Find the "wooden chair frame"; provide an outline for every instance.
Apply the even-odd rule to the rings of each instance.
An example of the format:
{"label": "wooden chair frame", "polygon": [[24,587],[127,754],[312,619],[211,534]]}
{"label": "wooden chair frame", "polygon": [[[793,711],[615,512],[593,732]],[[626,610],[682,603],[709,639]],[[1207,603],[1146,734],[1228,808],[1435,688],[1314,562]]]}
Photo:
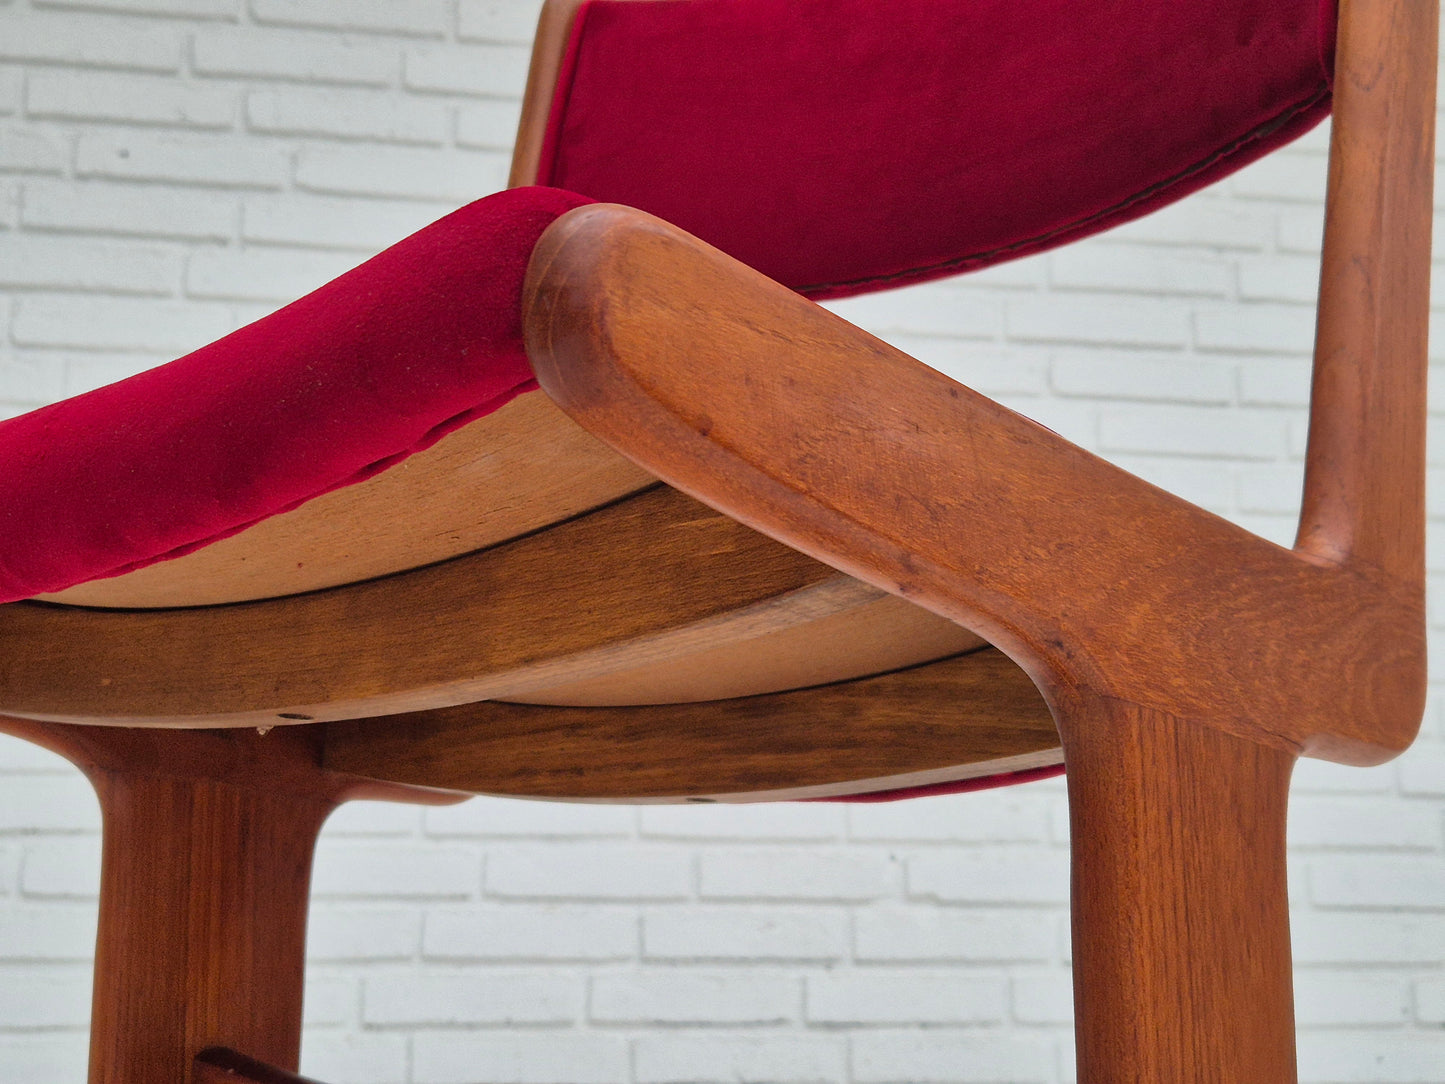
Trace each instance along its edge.
{"label": "wooden chair frame", "polygon": [[[666,224],[622,207],[574,210],[544,234],[529,267],[525,306],[528,347],[544,391],[585,430],[706,508],[626,467],[608,478],[623,501],[558,527],[412,571],[308,594],[195,608],[112,611],[21,602],[0,611],[0,727],[65,754],[96,783],[106,824],[91,1082],[297,1081],[307,868],[320,821],[346,797],[448,802],[469,791],[601,798],[802,796],[1052,763],[1061,738],[1072,812],[1074,956],[1080,1081],[1290,1082],[1296,1079],[1283,841],[1288,778],[1297,755],[1374,764],[1407,747],[1424,701],[1423,455],[1437,5],[1423,0],[1341,0],[1329,185],[1304,504],[1296,548],[1286,551],[1141,481],[898,352]],[[817,689],[663,707],[547,705],[547,689],[664,664],[708,640],[773,636],[821,619],[855,631],[872,620],[902,620],[917,638],[914,668]],[[598,562],[584,622],[528,611],[532,586],[578,556]],[[668,552],[680,587],[666,605],[639,604],[627,554]],[[535,150],[536,102],[549,88],[545,63],[534,68],[518,170]],[[576,3],[549,4],[542,38],[560,42]],[[682,525],[691,544],[657,550],[658,524]]]}

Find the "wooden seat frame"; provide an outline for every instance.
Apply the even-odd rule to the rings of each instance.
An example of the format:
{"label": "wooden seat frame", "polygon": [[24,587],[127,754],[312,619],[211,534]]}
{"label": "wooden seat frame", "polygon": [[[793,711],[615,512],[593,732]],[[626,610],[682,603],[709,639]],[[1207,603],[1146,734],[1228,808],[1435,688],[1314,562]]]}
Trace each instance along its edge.
{"label": "wooden seat frame", "polygon": [[[1289,1083],[1296,1080],[1284,855],[1287,782],[1297,755],[1372,765],[1405,749],[1417,731],[1424,698],[1423,527],[1426,336],[1437,6],[1424,0],[1342,0],[1321,289],[1303,509],[1296,547],[1286,551],[1131,476],[900,353],[662,222],[623,207],[584,206],[553,224],[532,256],[524,301],[528,348],[544,391],[604,449],[586,515],[437,562],[434,549],[362,582],[197,606],[165,603],[153,610],[16,602],[0,612],[0,728],[57,750],[85,770],[100,795],[105,834],[90,1080],[96,1084],[296,1080],[310,850],[327,811],[350,797],[443,803],[473,792],[620,800],[736,800],[842,793],[1038,766],[1066,758],[1072,821],[1074,964],[1080,1081]],[[536,152],[536,107],[576,0],[548,5],[517,162]],[[748,677],[763,643],[795,660],[786,674]],[[804,661],[821,628],[842,645],[821,664]],[[659,561],[675,590],[656,593]]]}

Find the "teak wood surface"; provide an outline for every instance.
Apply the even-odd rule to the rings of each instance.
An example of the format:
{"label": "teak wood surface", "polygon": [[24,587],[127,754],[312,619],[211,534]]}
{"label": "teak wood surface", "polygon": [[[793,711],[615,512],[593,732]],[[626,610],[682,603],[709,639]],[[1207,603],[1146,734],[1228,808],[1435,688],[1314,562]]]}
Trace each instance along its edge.
{"label": "teak wood surface", "polygon": [[[652,676],[733,643],[743,655],[731,667],[693,666],[695,684],[730,697],[792,687],[801,672],[813,683],[843,679],[939,658],[979,646],[979,638],[949,622],[910,606],[882,605],[881,594],[664,486],[554,527],[472,555],[361,584],[242,605],[122,612],[21,602],[0,608],[0,713],[59,721],[156,726],[268,725],[392,714],[514,696],[545,699],[550,685],[608,678],[612,699],[627,697],[629,669]],[[795,668],[748,670],[744,645],[826,620],[833,634],[812,659],[796,655]],[[882,615],[898,635],[885,641],[871,635],[870,623]],[[649,698],[644,684],[633,697]]]}
{"label": "teak wood surface", "polygon": [[995,650],[987,649],[899,672],[810,689],[710,702],[639,707],[547,707],[491,701],[411,716],[329,724],[324,763],[332,770],[470,792],[613,801],[783,800],[906,787],[1059,763],[1058,735],[1051,716],[1028,677]]}
{"label": "teak wood surface", "polygon": [[36,742],[68,758],[88,776],[99,796],[103,826],[100,921],[97,937],[89,1077],[91,1084],[190,1084],[193,1057],[209,1047],[231,1047],[279,1068],[294,1071],[299,1057],[307,896],[314,839],[334,806],[353,797],[432,803],[454,802],[463,796],[380,783],[321,768],[320,727],[281,728],[262,736],[251,730],[181,732],[69,726],[0,718],[0,730]]}
{"label": "teak wood surface", "polygon": [[[897,351],[694,239],[640,212],[594,204],[560,219],[541,240],[532,263],[530,343],[545,389],[585,424],[674,485],[780,541],[973,630],[1014,657],[1057,705],[1074,687],[1200,719],[1250,740],[1356,763],[1377,763],[1409,745],[1421,717],[1423,626],[1418,590],[1362,564],[1333,564],[1283,549],[1140,480]],[[1309,645],[1311,667],[1301,669],[1301,645]]]}
{"label": "teak wood surface", "polygon": [[[306,889],[312,841],[329,808],[350,796],[455,801],[448,788],[615,801],[802,796],[980,774],[1065,757],[1069,768],[1079,1079],[1086,1084],[1289,1084],[1295,1079],[1283,838],[1289,771],[1297,754],[1374,764],[1412,740],[1423,700],[1423,430],[1436,19],[1430,0],[1342,0],[1311,429],[1299,543],[1287,551],[1150,486],[925,367],[666,225],[624,208],[584,207],[556,223],[532,257],[526,315],[530,350],[544,387],[581,428],[534,400],[459,433],[412,466],[157,571],[67,593],[68,601],[148,610],[19,603],[0,608],[0,713],[0,727],[68,755],[96,783],[106,824],[91,1082],[161,1084],[229,1079],[295,1084]],[[452,483],[480,459],[542,426],[571,442],[535,465],[537,496],[472,516]],[[554,83],[579,0],[548,0],[529,86],[513,182],[533,179]],[[390,513],[433,518],[380,527],[374,552],[347,542],[347,524]]]}
{"label": "teak wood surface", "polygon": [[[1038,683],[1057,709],[1074,688],[1195,718],[1255,742],[1353,763],[1378,763],[1410,744],[1423,704],[1423,610],[1418,586],[1375,566],[1286,550],[1137,478],[888,346],[674,227],[629,208],[595,204],[564,215],[539,241],[528,276],[528,345],[544,388],[582,424],[679,489],[792,547],[969,628],[1013,657]],[[1310,666],[1300,667],[1301,645],[1308,645]]]}

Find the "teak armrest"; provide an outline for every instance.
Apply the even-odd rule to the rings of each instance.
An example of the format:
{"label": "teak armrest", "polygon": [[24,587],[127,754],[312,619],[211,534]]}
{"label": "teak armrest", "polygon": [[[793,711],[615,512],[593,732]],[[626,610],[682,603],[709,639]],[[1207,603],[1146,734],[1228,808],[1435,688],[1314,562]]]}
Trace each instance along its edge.
{"label": "teak armrest", "polygon": [[[1422,605],[1414,586],[1366,566],[1283,549],[1125,472],[916,361],[660,220],[616,205],[575,209],[552,225],[533,253],[526,290],[528,348],[542,387],[584,427],[674,486],[790,546],[972,629],[1005,651],[1034,678],[1054,709],[1074,698],[1104,698],[1168,712],[1276,748],[1357,763],[1378,762],[1408,745],[1419,723],[1424,692]],[[1313,658],[1307,673],[1297,665],[1303,643]]]}

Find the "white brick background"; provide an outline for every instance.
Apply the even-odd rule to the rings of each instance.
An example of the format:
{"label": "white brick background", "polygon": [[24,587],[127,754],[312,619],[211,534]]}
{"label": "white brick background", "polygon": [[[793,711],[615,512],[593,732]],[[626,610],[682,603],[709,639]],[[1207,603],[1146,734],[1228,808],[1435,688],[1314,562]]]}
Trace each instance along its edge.
{"label": "white brick background", "polygon": [[[317,857],[304,1070],[338,1084],[403,1082],[938,1081],[1060,1082],[1072,1080],[1064,790],[1060,783],[887,806],[600,808],[479,800],[451,810],[355,805],[333,818]],[[0,0],[0,413],[14,414],[161,362],[263,314],[459,204],[503,185],[535,11],[533,0]],[[1298,499],[1326,142],[1324,131],[1185,203],[1088,243],[960,280],[839,304],[840,310],[926,360],[1151,480],[1280,542],[1289,542]],[[1445,736],[1437,693],[1415,750],[1371,771],[1303,762],[1291,810],[1291,867],[1302,1078],[1309,1082],[1445,1082]],[[51,756],[7,739],[0,747],[0,1084],[82,1080],[98,844],[97,808],[80,778]],[[1430,498],[1445,513],[1445,441],[1436,439]],[[1432,522],[1432,587],[1445,586],[1445,529]],[[1445,397],[1435,396],[1434,427],[1445,426]]]}

